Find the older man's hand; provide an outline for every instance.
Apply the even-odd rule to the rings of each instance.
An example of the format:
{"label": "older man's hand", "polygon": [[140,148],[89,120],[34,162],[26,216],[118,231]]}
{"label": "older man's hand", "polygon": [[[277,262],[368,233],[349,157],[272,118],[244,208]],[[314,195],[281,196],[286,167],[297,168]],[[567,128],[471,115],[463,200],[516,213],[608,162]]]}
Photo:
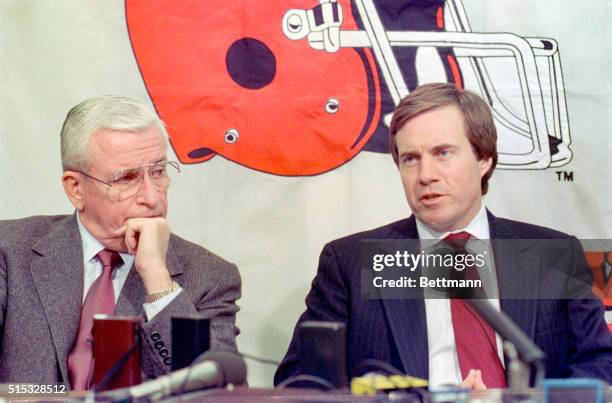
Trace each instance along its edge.
{"label": "older man's hand", "polygon": [[127,221],[125,232],[125,243],[129,252],[135,256],[135,268],[141,277],[148,295],[172,287],[172,281],[166,265],[166,257],[171,230],[165,218],[159,217],[152,218],[132,218]]}

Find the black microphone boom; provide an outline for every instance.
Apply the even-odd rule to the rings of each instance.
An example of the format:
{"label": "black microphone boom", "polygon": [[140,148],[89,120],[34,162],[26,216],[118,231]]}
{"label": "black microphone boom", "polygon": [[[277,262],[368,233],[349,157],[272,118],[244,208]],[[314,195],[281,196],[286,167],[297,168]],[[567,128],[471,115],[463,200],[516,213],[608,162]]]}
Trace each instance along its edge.
{"label": "black microphone boom", "polygon": [[471,305],[495,330],[504,339],[513,343],[519,355],[524,362],[531,365],[543,361],[545,357],[544,353],[510,318],[503,312],[495,309],[487,299],[466,299],[465,301]]}
{"label": "black microphone boom", "polygon": [[240,385],[246,383],[246,375],[247,371],[246,364],[243,358],[235,352],[210,350],[201,356],[190,366],[132,387],[114,390],[97,395],[102,398],[120,399],[131,398],[137,399],[146,397],[157,399],[179,393],[194,391],[202,389],[222,387],[228,384]]}

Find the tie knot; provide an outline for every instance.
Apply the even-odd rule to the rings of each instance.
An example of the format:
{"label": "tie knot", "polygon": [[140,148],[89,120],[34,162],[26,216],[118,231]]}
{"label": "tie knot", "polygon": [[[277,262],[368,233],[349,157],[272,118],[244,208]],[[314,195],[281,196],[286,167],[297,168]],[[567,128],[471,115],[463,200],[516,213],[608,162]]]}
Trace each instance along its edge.
{"label": "tie knot", "polygon": [[121,262],[121,258],[117,252],[105,249],[96,254],[103,267],[103,269],[108,267],[112,269],[116,266]]}
{"label": "tie knot", "polygon": [[464,249],[471,236],[470,232],[462,231],[461,232],[449,234],[443,239],[446,241],[452,246],[458,249]]}

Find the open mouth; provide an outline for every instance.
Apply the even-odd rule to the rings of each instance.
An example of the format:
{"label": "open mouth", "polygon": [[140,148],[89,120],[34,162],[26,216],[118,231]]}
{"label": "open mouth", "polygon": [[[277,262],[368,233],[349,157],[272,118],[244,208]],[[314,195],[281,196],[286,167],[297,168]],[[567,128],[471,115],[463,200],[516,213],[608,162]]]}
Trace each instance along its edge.
{"label": "open mouth", "polygon": [[443,196],[443,195],[435,193],[429,193],[422,195],[419,200],[423,203],[423,204],[428,205],[435,203],[440,200]]}

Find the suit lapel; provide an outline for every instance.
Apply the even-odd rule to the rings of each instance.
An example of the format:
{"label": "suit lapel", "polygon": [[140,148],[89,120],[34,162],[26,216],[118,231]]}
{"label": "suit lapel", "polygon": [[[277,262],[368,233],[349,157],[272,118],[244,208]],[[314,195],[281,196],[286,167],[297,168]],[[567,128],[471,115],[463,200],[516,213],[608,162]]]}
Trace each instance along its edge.
{"label": "suit lapel", "polygon": [[[491,235],[493,242],[493,250],[497,275],[501,309],[532,339],[535,334],[535,323],[537,307],[537,298],[539,294],[539,260],[537,254],[531,250],[530,242],[517,238],[517,231],[512,229],[511,224],[497,219],[488,212]],[[536,287],[536,291],[531,287]]]}
{"label": "suit lapel", "polygon": [[82,244],[76,221],[76,214],[63,220],[44,238],[38,241],[32,248],[35,255],[30,268],[34,284],[43,307],[52,336],[63,381],[68,382],[67,356],[73,344],[79,325],[83,293],[83,263]]}
{"label": "suit lapel", "polygon": [[425,379],[429,379],[428,356],[428,345],[426,319],[424,301],[421,299],[386,299],[382,301],[384,306],[390,328],[406,374],[418,377]]}
{"label": "suit lapel", "polygon": [[139,316],[143,314],[142,304],[144,303],[146,293],[140,276],[135,270],[134,266],[132,266],[118,298],[114,314],[118,316]]}
{"label": "suit lapel", "polygon": [[[411,298],[397,299],[383,299],[382,302],[390,329],[406,374],[428,379],[429,375],[428,364],[428,342],[425,307],[421,291],[419,295],[415,295]],[[387,239],[418,239],[414,216],[411,216],[403,227],[393,233],[385,235]],[[415,249],[408,253],[418,253],[418,249],[415,244]]]}

